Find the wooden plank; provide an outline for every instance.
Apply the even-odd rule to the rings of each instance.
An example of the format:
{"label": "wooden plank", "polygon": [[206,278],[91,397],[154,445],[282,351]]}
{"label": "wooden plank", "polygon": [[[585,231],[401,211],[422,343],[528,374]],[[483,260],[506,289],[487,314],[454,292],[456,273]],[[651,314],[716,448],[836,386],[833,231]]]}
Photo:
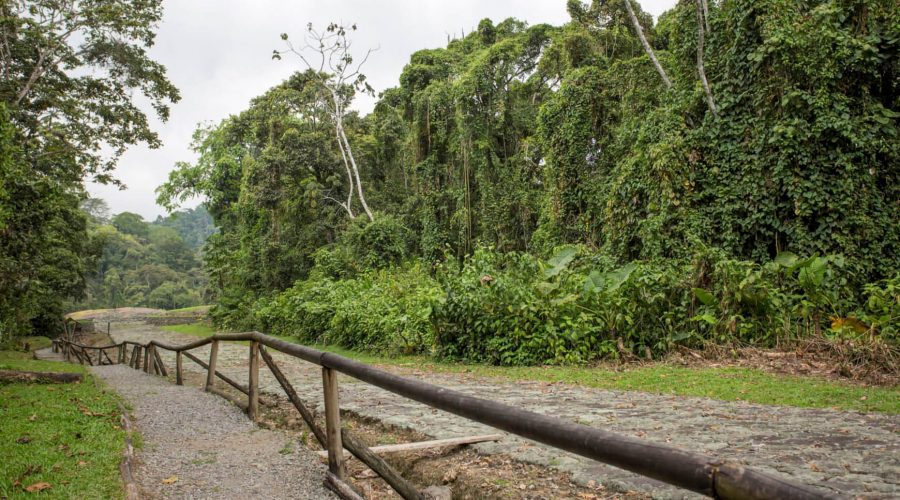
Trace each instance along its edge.
{"label": "wooden plank", "polygon": [[216,339],[211,344],[209,363],[207,369],[207,377],[205,387],[207,391],[213,386],[214,382],[216,367],[219,343]]}
{"label": "wooden plank", "polygon": [[329,469],[338,479],[344,479],[346,475],[343,457],[343,449],[340,429],[341,425],[340,419],[339,396],[337,372],[327,367],[322,367],[326,429],[326,435]]}
{"label": "wooden plank", "polygon": [[[371,452],[379,454],[412,451],[417,450],[464,445],[492,441],[498,441],[503,438],[503,434],[491,434],[485,435],[435,440],[388,445],[375,446],[370,448]],[[326,451],[319,451],[318,454],[323,457],[327,457]],[[348,450],[350,448],[345,446]]]}
{"label": "wooden plank", "polygon": [[126,408],[119,402],[120,417],[122,428],[125,432],[125,448],[120,466],[120,471],[125,487],[125,500],[140,500],[139,491],[133,473],[135,467],[134,460],[133,429]]}
{"label": "wooden plank", "polygon": [[[322,447],[327,450],[327,444],[325,434],[321,428],[315,421],[314,415],[303,404],[293,387],[275,363],[272,357],[264,347],[261,347],[260,352],[263,359],[285,392],[291,402],[298,411]],[[323,457],[327,457],[327,451],[324,451]]]}
{"label": "wooden plank", "polygon": [[336,493],[340,498],[347,500],[366,500],[353,490],[350,485],[345,482],[329,471],[326,474],[326,479],[325,483],[327,487]]}
{"label": "wooden plank", "polygon": [[253,340],[250,344],[249,356],[250,356],[249,362],[248,405],[248,417],[255,422],[258,418],[259,410],[259,343]]}
{"label": "wooden plank", "polygon": [[183,385],[183,355],[181,351],[176,351],[176,385]]}
{"label": "wooden plank", "polygon": [[168,376],[167,370],[162,360],[161,359],[160,355],[156,346],[154,346],[153,350],[154,356],[157,366],[159,373],[164,377]]}
{"label": "wooden plank", "polygon": [[234,396],[217,387],[213,386],[207,391],[218,396],[219,396],[231,402],[243,411],[247,412],[247,405],[245,401]]}
{"label": "wooden plank", "polygon": [[346,429],[342,429],[341,433],[344,446],[355,456],[373,470],[383,479],[399,494],[406,500],[424,500],[425,497],[409,482],[402,477],[399,472],[395,469],[383,459],[377,455],[363,443],[350,434]]}

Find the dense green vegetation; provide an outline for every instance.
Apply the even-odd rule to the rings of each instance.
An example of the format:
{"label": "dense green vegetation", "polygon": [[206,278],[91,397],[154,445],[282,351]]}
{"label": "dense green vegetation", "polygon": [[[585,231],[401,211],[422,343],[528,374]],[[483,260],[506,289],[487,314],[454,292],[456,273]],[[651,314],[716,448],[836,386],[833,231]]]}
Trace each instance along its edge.
{"label": "dense green vegetation", "polygon": [[34,331],[45,332],[58,329],[59,319],[67,302],[82,295],[92,253],[88,251],[87,218],[79,208],[85,197],[83,181],[116,182],[111,173],[124,150],[135,144],[159,145],[159,137],[149,128],[149,119],[134,102],[141,98],[164,121],[168,116],[169,104],[180,99],[177,89],[167,80],[164,66],[149,58],[146,49],[152,45],[162,13],[160,0],[139,1],[67,2],[32,0],[0,3],[0,218],[0,340]]}
{"label": "dense green vegetation", "polygon": [[73,307],[77,309],[111,308],[126,306],[140,306],[169,309],[197,306],[203,303],[206,286],[206,276],[201,267],[198,246],[202,244],[210,232],[211,220],[203,207],[179,211],[148,224],[137,214],[124,212],[109,218],[105,217],[102,200],[90,199],[90,220],[88,234],[93,257],[93,270],[87,274],[85,297]]}
{"label": "dense green vegetation", "polygon": [[[119,425],[119,398],[101,387],[88,375],[86,381],[75,384],[0,384],[0,455],[4,472],[0,477],[0,497],[17,498],[38,494],[25,490],[31,486],[51,498],[117,498],[122,496],[122,487],[118,468],[124,445],[124,434]],[[27,352],[0,351],[0,369],[51,371],[85,371],[80,365],[32,360]]]}
{"label": "dense green vegetation", "polygon": [[[347,347],[392,353],[413,352],[494,364],[582,363],[604,357],[656,356],[679,344],[702,348],[707,342],[772,346],[815,335],[855,345],[877,343],[896,351],[900,313],[900,226],[897,222],[900,167],[900,13],[893,2],[880,0],[792,2],[769,0],[711,2],[706,19],[698,4],[681,2],[654,22],[634,4],[634,21],[622,0],[586,4],[569,0],[570,21],[562,27],[482,20],[477,30],[440,48],[415,52],[400,77],[400,87],[385,90],[368,116],[345,111],[355,92],[368,90],[363,78],[347,79],[350,57],[326,73],[300,72],[256,99],[246,111],[195,133],[198,162],[180,164],[160,191],[159,203],[171,207],[191,195],[204,195],[219,232],[209,240],[205,261],[215,302],[213,319],[225,328],[254,328]],[[351,28],[333,25],[309,34],[342,51]],[[354,217],[372,207],[373,217]]]}

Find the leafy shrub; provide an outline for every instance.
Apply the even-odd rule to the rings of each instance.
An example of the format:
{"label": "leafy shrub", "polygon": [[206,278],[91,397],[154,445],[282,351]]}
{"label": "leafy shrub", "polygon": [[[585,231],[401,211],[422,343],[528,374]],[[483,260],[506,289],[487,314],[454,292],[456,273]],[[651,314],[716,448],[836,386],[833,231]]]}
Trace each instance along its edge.
{"label": "leafy shrub", "polygon": [[344,258],[339,249],[319,251],[311,277],[272,298],[258,301],[252,313],[256,326],[273,333],[298,336],[302,341],[338,344],[348,348],[393,353],[425,352],[449,359],[508,365],[583,363],[610,357],[658,356],[680,345],[698,348],[709,344],[770,346],[812,335],[837,334],[848,325],[865,325],[865,331],[878,331],[882,337],[896,343],[900,288],[900,277],[867,286],[865,310],[853,311],[854,298],[840,256],[802,258],[786,252],[767,264],[729,259],[719,250],[699,247],[691,260],[663,259],[630,262],[622,267],[603,255],[590,254],[581,246],[560,247],[546,262],[526,253],[504,253],[482,246],[461,262],[450,259],[433,272],[418,262],[358,272],[351,277],[340,277]]}
{"label": "leafy shrub", "polygon": [[[799,258],[786,252],[767,265],[728,259],[716,250],[700,250],[691,261],[668,259],[635,262],[616,267],[604,258],[578,258],[579,249],[566,247],[545,263],[527,254],[499,254],[483,247],[458,268],[442,273],[447,295],[434,314],[438,354],[448,358],[512,365],[544,363],[582,363],[608,356],[652,355],[665,352],[677,345],[701,347],[707,343],[769,346],[798,337],[821,333],[829,318],[845,316],[852,301],[840,256]],[[873,288],[872,301],[880,311],[892,303]]]}
{"label": "leafy shrub", "polygon": [[254,319],[259,326],[271,333],[296,336],[303,341],[336,344],[349,348],[390,353],[427,352],[433,342],[433,330],[430,321],[433,305],[442,293],[428,271],[420,263],[411,263],[404,266],[379,270],[369,270],[349,279],[337,280],[327,277],[315,277],[297,282],[294,286],[271,299],[258,302],[254,309]]}
{"label": "leafy shrub", "polygon": [[409,254],[409,244],[410,236],[408,228],[397,218],[391,215],[383,214],[378,214],[374,221],[369,221],[361,217],[357,218],[341,236],[347,246],[348,250],[361,266],[365,268],[378,268],[402,262]]}

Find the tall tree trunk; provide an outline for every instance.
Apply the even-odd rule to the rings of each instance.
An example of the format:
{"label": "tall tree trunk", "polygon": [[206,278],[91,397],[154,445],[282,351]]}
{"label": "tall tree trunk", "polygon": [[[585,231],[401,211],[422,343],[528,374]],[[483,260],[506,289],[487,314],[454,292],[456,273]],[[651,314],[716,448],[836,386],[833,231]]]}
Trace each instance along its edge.
{"label": "tall tree trunk", "polygon": [[355,177],[357,192],[361,203],[370,221],[374,221],[374,217],[365,199],[359,174],[358,168],[349,143],[341,123],[338,127],[340,136],[343,140],[347,155],[349,159]]}
{"label": "tall tree trunk", "polygon": [[347,199],[344,209],[346,209],[351,219],[355,217],[352,210],[352,199],[354,187],[354,182],[353,178],[346,154],[344,150],[344,146],[337,128],[335,128],[336,133],[336,137],[348,178],[349,184]]}
{"label": "tall tree trunk", "polygon": [[712,92],[705,73],[704,60],[705,28],[704,28],[705,18],[703,12],[703,4],[705,0],[696,0],[696,9],[698,20],[697,64],[699,76],[706,96],[709,108],[714,118],[718,118],[717,110]]}
{"label": "tall tree trunk", "polygon": [[651,60],[660,76],[666,85],[667,89],[671,89],[672,84],[663,68],[656,57],[652,48],[645,37],[643,30],[635,14],[630,0],[625,0],[625,5],[635,31],[640,40],[645,51]]}

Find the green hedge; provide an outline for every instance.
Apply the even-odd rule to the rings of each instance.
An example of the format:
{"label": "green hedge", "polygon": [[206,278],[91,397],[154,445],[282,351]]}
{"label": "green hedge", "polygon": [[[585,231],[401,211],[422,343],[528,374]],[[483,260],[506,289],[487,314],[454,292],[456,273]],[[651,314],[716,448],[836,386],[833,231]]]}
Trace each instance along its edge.
{"label": "green hedge", "polygon": [[[461,263],[451,261],[433,269],[418,261],[341,278],[327,275],[328,265],[275,297],[258,301],[251,312],[255,326],[271,333],[298,336],[302,341],[342,345],[347,348],[390,353],[427,353],[444,358],[508,365],[580,363],[631,353],[638,356],[663,354],[678,345],[701,347],[707,344],[772,346],[806,336],[820,335],[897,344],[900,309],[900,277],[866,286],[860,296],[851,291],[841,256],[800,258],[787,252],[765,265],[727,259],[715,251],[701,251],[690,261],[673,260],[640,261],[618,266],[579,247],[565,247],[547,262],[525,253],[501,253],[481,247]],[[317,260],[325,265],[332,260],[321,254]]]}

